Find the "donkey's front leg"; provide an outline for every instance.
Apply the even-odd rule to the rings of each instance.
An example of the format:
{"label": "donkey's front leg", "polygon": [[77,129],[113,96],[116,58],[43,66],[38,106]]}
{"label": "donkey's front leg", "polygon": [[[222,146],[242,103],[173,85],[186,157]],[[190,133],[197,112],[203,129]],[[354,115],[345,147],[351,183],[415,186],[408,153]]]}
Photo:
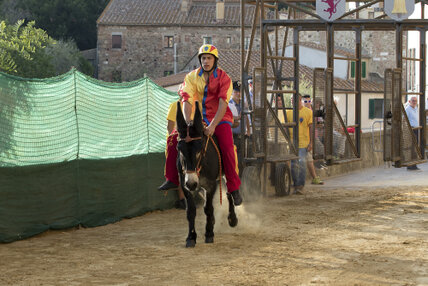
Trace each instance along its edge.
{"label": "donkey's front leg", "polygon": [[196,208],[194,199],[192,195],[187,189],[184,193],[187,201],[187,212],[186,210],[189,229],[188,237],[186,239],[186,248],[193,247],[195,247],[196,244],[197,234],[195,230],[195,226]]}
{"label": "donkey's front leg", "polygon": [[235,212],[235,207],[233,201],[233,199],[230,193],[228,191],[227,196],[229,205],[229,209],[228,222],[231,227],[235,227],[238,223],[238,219]]}
{"label": "donkey's front leg", "polygon": [[213,230],[215,222],[213,203],[213,199],[215,192],[216,184],[214,181],[211,185],[215,186],[214,187],[207,190],[207,196],[205,205],[204,210],[206,217],[206,223],[205,242],[208,243],[213,243],[214,241],[214,234]]}

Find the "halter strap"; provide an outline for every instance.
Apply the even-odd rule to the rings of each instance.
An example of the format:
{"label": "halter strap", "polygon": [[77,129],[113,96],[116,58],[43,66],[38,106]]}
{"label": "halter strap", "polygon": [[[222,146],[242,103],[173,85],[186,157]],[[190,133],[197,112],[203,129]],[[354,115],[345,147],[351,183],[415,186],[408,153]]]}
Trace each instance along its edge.
{"label": "halter strap", "polygon": [[195,140],[200,140],[203,138],[201,137],[190,137],[189,132],[189,126],[187,126],[187,134],[185,138],[178,138],[178,141],[183,141],[183,140],[187,143],[188,143]]}

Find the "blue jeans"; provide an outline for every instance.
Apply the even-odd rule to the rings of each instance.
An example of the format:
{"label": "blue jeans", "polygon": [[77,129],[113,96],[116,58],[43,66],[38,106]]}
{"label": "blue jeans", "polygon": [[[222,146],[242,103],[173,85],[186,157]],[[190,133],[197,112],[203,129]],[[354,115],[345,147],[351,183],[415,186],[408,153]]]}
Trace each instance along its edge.
{"label": "blue jeans", "polygon": [[299,159],[297,160],[292,160],[291,163],[291,175],[293,180],[293,184],[295,187],[298,186],[303,186],[305,185],[306,175],[306,164],[307,148],[299,148]]}

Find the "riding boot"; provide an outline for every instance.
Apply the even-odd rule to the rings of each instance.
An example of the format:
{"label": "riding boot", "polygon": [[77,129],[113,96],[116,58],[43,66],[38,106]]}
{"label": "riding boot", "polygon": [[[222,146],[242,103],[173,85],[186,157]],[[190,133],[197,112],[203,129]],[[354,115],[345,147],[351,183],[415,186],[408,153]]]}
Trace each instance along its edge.
{"label": "riding boot", "polygon": [[166,191],[176,189],[178,188],[178,186],[172,182],[168,180],[167,180],[159,187],[158,188],[159,191]]}

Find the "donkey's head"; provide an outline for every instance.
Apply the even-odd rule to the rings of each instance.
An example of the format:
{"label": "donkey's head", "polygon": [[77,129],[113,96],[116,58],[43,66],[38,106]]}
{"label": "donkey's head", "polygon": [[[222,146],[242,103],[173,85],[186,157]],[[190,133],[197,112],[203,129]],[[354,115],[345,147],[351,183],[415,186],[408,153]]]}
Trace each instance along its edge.
{"label": "donkey's head", "polygon": [[179,141],[177,147],[179,154],[180,163],[182,170],[180,170],[184,175],[184,186],[190,191],[196,190],[199,184],[199,178],[197,172],[199,157],[200,159],[202,148],[202,140],[204,129],[201,112],[200,111],[198,102],[193,103],[196,105],[194,119],[192,124],[188,125],[185,120],[182,111],[180,103],[178,101],[176,121],[179,137]]}

